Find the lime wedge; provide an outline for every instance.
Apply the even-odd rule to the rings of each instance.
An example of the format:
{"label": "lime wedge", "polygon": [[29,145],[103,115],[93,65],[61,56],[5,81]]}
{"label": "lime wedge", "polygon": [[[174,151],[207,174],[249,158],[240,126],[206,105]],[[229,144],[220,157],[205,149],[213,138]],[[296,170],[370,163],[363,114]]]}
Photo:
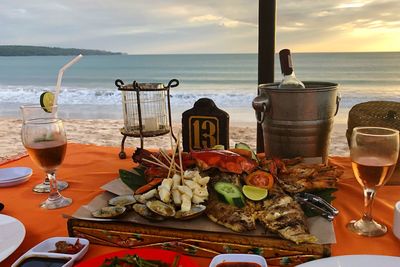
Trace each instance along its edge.
{"label": "lime wedge", "polygon": [[225,149],[224,145],[216,145],[212,147],[212,149],[219,150],[224,150]]}
{"label": "lime wedge", "polygon": [[263,199],[267,197],[268,193],[268,189],[252,186],[248,185],[244,185],[242,189],[244,195],[249,199],[254,201],[258,201]]}
{"label": "lime wedge", "polygon": [[40,105],[42,106],[43,110],[49,113],[53,112],[52,111],[52,109],[54,102],[54,95],[52,92],[46,91],[42,93],[40,97]]}

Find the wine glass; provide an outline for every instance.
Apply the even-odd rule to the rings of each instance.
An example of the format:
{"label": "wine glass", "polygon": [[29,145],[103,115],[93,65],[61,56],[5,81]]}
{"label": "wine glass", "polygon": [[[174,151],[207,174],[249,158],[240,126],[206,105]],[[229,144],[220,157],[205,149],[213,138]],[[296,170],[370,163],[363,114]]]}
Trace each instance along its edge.
{"label": "wine glass", "polygon": [[[56,112],[56,107],[50,107],[51,110],[43,109],[42,114],[38,113],[36,117],[33,116],[28,119],[24,119],[21,132],[22,140],[23,144],[32,160],[36,164],[45,171],[50,184],[50,191],[48,199],[41,204],[41,208],[51,209],[55,209],[67,206],[72,203],[72,199],[63,197],[58,191],[55,171],[60,166],[64,159],[67,146],[67,141],[65,132],[62,121],[54,116],[48,116],[46,113]],[[21,109],[25,109],[24,105]]]}
{"label": "wine glass", "polygon": [[[47,112],[43,109],[41,105],[27,105],[21,107],[22,117],[23,117],[23,121],[25,121],[33,119],[40,117],[45,118],[57,118],[57,106],[53,106],[51,112]],[[32,190],[38,193],[49,193],[50,191],[50,182],[47,176],[46,175],[43,182],[34,186]],[[68,182],[64,181],[57,180],[57,186],[59,191],[61,191],[65,189],[69,186]]]}
{"label": "wine glass", "polygon": [[375,127],[357,127],[353,129],[350,147],[350,154],[352,162],[352,166],[354,174],[359,184],[363,187],[364,195],[364,212],[362,218],[358,220],[352,220],[347,224],[347,228],[351,231],[360,235],[372,237],[384,235],[387,231],[387,227],[373,220],[372,215],[372,206],[377,189],[384,185],[391,176],[395,168],[398,159],[399,151],[399,131],[394,129]]}

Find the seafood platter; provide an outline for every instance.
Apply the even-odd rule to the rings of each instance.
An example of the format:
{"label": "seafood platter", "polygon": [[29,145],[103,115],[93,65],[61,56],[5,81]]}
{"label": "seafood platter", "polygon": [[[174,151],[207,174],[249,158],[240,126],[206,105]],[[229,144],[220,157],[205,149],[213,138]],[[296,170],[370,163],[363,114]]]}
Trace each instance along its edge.
{"label": "seafood platter", "polygon": [[269,159],[255,154],[247,145],[240,143],[235,148],[226,150],[220,147],[213,149],[183,152],[178,149],[172,149],[173,153],[164,150],[150,151],[138,148],[133,156],[136,167],[130,170],[119,170],[120,177],[105,186],[106,190],[87,205],[81,207],[68,221],[69,236],[84,237],[94,243],[113,246],[128,247],[155,247],[174,250],[182,253],[207,257],[213,257],[222,253],[249,253],[263,255],[271,265],[291,266],[313,259],[330,256],[330,244],[336,242],[332,222],[338,211],[330,204],[336,187],[336,183],[342,172],[338,167],[320,164],[305,164],[302,158],[284,159]]}

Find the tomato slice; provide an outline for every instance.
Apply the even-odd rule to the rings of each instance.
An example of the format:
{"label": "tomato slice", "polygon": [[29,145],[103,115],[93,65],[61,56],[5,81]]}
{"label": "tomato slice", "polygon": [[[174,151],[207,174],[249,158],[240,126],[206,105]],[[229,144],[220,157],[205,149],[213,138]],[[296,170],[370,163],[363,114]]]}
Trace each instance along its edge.
{"label": "tomato slice", "polygon": [[256,170],[258,171],[253,172],[246,176],[245,181],[246,184],[258,187],[270,189],[272,188],[274,183],[274,179],[272,175],[270,173],[260,170]]}

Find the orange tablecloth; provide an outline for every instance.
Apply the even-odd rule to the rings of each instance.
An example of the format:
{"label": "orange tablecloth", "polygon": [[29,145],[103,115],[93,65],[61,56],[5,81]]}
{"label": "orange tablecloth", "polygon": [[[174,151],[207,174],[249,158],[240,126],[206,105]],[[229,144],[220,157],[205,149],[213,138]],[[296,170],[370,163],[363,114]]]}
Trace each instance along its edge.
{"label": "orange tablecloth", "polygon": [[[54,210],[46,210],[39,208],[39,204],[46,198],[46,194],[37,194],[32,191],[32,187],[43,180],[44,173],[31,162],[30,158],[26,157],[4,164],[0,167],[26,166],[33,169],[33,174],[28,182],[14,187],[0,188],[0,201],[6,205],[2,213],[16,218],[24,224],[26,229],[26,236],[20,247],[8,258],[0,264],[0,266],[9,266],[20,256],[33,246],[50,237],[57,236],[67,236],[66,219],[62,218],[62,214],[72,215],[80,206],[89,202],[102,191],[99,187],[116,178],[120,168],[126,169],[131,168],[133,164],[130,158],[123,160],[118,159],[119,148],[113,147],[102,147],[91,145],[69,144],[65,161],[58,171],[58,177],[67,180],[71,186],[61,194],[73,198],[73,204],[65,208]],[[374,207],[374,217],[378,218],[388,226],[389,230],[385,236],[376,238],[367,238],[355,235],[346,230],[345,225],[350,219],[359,218],[362,210],[363,200],[361,188],[354,179],[351,171],[349,159],[341,157],[332,157],[330,161],[345,168],[345,172],[340,182],[334,205],[340,210],[340,214],[334,221],[337,243],[332,246],[332,255],[363,254],[376,254],[400,256],[400,241],[396,239],[392,232],[393,208],[396,201],[400,200],[400,186],[386,186],[380,189]],[[102,246],[98,245],[91,245],[84,259],[88,259],[102,254],[122,250],[119,248]],[[207,266],[211,259],[192,258],[202,266]],[[128,149],[127,154],[131,155],[133,151]]]}

